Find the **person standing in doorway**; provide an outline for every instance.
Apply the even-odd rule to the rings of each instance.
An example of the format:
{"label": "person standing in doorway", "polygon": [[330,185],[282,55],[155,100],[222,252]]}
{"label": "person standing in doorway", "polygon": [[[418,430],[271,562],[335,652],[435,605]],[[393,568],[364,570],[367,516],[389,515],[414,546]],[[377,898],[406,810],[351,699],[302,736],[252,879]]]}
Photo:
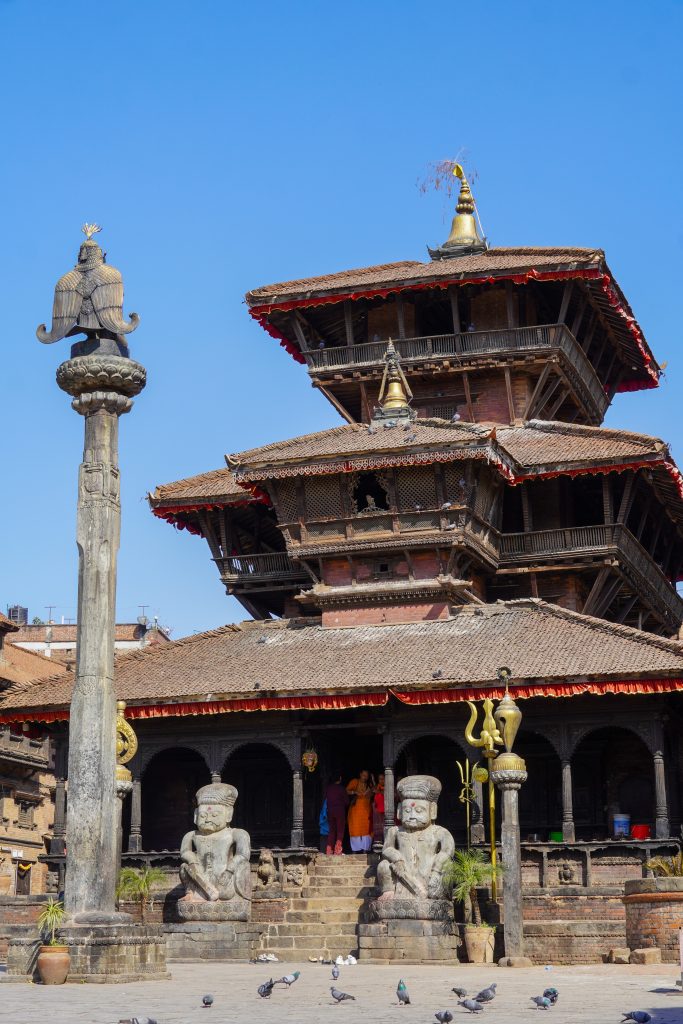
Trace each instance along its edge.
{"label": "person standing in doorway", "polygon": [[342,783],[341,772],[332,775],[332,780],[325,790],[325,800],[327,807],[328,832],[326,850],[327,855],[341,855],[346,823],[346,809],[350,800]]}
{"label": "person standing in doorway", "polygon": [[372,802],[375,790],[374,780],[367,769],[362,769],[357,778],[350,781],[346,789],[351,801],[348,813],[348,824],[351,848],[352,852],[369,852],[372,844]]}
{"label": "person standing in doorway", "polygon": [[384,841],[385,807],[384,799],[385,779],[384,773],[379,773],[373,799],[373,844],[382,846]]}

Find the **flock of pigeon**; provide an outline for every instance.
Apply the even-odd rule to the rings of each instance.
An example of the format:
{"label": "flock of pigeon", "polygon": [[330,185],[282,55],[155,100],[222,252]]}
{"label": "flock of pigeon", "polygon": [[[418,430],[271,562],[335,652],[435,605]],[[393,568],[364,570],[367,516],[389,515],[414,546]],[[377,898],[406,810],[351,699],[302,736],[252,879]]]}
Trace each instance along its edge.
{"label": "flock of pigeon", "polygon": [[[459,1006],[471,1013],[479,1013],[496,998],[497,983],[493,983],[472,997],[468,997],[467,991],[459,987],[452,988],[452,992],[457,996]],[[266,999],[270,998],[276,986],[280,985],[288,989],[299,979],[300,972],[296,971],[276,980],[272,979],[258,986],[257,992],[260,997]],[[541,995],[529,997],[537,1009],[548,1010],[557,1004],[559,997],[558,989],[548,986]],[[649,1024],[653,1017],[646,1011],[634,1010],[628,1012],[622,1011],[622,1020],[619,1024]],[[400,978],[396,992],[399,1005],[411,1005],[411,1000],[404,980]],[[337,1004],[347,1001],[355,1001],[355,996],[341,990],[332,985],[330,989],[332,1000]],[[453,1014],[448,1010],[439,1010],[433,1014],[439,1024],[450,1024],[453,1020]],[[123,1021],[119,1024],[158,1024],[150,1018],[133,1018],[128,1021]],[[213,1005],[214,999],[212,995],[208,994],[202,997],[202,1007],[209,1008]],[[332,982],[338,982],[340,975],[340,968],[335,963],[332,967]]]}
{"label": "flock of pigeon", "polygon": [[[487,1004],[492,1003],[496,996],[497,983],[493,983],[472,997],[468,997],[467,991],[459,987],[452,988],[452,992],[458,997],[458,1005],[470,1013],[481,1013]],[[298,971],[276,980],[271,979],[257,988],[258,996],[269,999],[276,985],[282,985],[288,988],[297,981],[300,975]],[[531,996],[530,1000],[538,1010],[549,1010],[558,1003],[559,993],[555,987],[547,987],[541,995]],[[639,1010],[623,1011],[621,1024],[631,1021],[635,1024],[648,1024],[653,1019],[648,1012]],[[411,1000],[404,980],[400,978],[396,992],[399,1005],[411,1005]],[[330,989],[332,1000],[338,1004],[345,1001],[355,1001],[355,996],[341,990],[332,985]],[[450,1024],[454,1015],[448,1010],[435,1011],[434,1015],[439,1024]],[[335,963],[332,967],[332,981],[337,982],[340,976],[340,968]]]}

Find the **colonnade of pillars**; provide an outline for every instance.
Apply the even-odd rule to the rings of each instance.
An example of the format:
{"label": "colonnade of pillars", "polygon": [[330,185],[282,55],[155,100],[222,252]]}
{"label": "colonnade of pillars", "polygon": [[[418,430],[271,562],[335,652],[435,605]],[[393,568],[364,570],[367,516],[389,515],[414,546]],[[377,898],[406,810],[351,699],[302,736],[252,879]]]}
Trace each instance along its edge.
{"label": "colonnade of pillars", "polygon": [[[653,756],[655,795],[655,839],[669,838],[670,831],[664,757],[662,750],[656,750]],[[565,842],[575,842],[575,827],[573,807],[572,767],[570,758],[563,758],[561,762],[562,802],[562,829]],[[295,848],[303,846],[305,841],[303,823],[304,811],[302,771],[295,769],[292,773],[292,818],[290,838],[291,846]],[[64,778],[57,778],[55,789],[55,810],[53,836],[50,846],[50,852],[56,855],[63,855],[65,851],[66,823],[66,786]],[[127,849],[129,853],[142,853],[142,820],[141,779],[137,777],[132,780],[130,829]],[[395,778],[393,765],[384,765],[385,785],[384,795],[385,815],[385,830],[393,825],[395,820]],[[472,824],[472,838],[475,843],[485,842],[484,817],[484,795],[481,783],[473,782],[475,802],[482,812],[480,818]],[[221,782],[221,774],[213,772],[211,776],[212,782]]]}

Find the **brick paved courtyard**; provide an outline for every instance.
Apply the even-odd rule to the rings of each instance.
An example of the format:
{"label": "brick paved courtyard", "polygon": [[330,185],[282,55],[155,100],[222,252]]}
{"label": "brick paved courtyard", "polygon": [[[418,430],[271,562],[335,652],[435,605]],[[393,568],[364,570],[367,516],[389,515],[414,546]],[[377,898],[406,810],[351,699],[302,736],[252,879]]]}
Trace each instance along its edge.
{"label": "brick paved courtyard", "polygon": [[[451,1009],[455,1020],[487,1019],[498,1024],[509,1024],[538,1015],[528,997],[553,984],[560,992],[559,1004],[550,1011],[552,1024],[608,1024],[621,1021],[620,1010],[644,1009],[653,1014],[653,1024],[683,1024],[683,996],[673,989],[677,975],[675,964],[653,967],[605,966],[534,968],[522,970],[460,966],[452,968],[409,966],[357,966],[343,969],[339,987],[357,997],[356,1003],[333,1004],[329,995],[330,967],[307,963],[273,965],[274,978],[298,968],[302,976],[292,989],[277,988],[269,1001],[258,998],[256,987],[271,976],[270,965],[230,964],[173,964],[171,981],[117,986],[80,985],[44,988],[38,985],[0,984],[0,1020],[18,1024],[112,1024],[135,1015],[153,1017],[160,1024],[245,1024],[254,1020],[268,1024],[310,1024],[325,1020],[342,1020],[348,1024],[386,1024],[397,1021],[401,1024],[434,1024],[434,1010]],[[474,992],[495,980],[500,996],[482,1014],[471,1015],[458,1006],[450,988],[455,984]],[[394,992],[400,976],[405,979],[413,1005],[399,1008]],[[201,1008],[201,995],[211,992],[216,1000],[210,1011]]]}

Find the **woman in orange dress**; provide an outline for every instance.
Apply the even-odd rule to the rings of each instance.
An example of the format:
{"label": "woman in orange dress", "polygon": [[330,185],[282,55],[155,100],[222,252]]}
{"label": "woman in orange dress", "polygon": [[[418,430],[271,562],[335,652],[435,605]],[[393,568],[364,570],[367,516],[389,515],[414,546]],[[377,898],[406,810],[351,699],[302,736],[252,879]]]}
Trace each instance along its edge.
{"label": "woman in orange dress", "polygon": [[351,801],[348,813],[348,825],[351,848],[352,852],[361,852],[370,851],[372,843],[372,802],[374,794],[374,782],[368,770],[362,769],[358,778],[351,780],[346,789]]}

